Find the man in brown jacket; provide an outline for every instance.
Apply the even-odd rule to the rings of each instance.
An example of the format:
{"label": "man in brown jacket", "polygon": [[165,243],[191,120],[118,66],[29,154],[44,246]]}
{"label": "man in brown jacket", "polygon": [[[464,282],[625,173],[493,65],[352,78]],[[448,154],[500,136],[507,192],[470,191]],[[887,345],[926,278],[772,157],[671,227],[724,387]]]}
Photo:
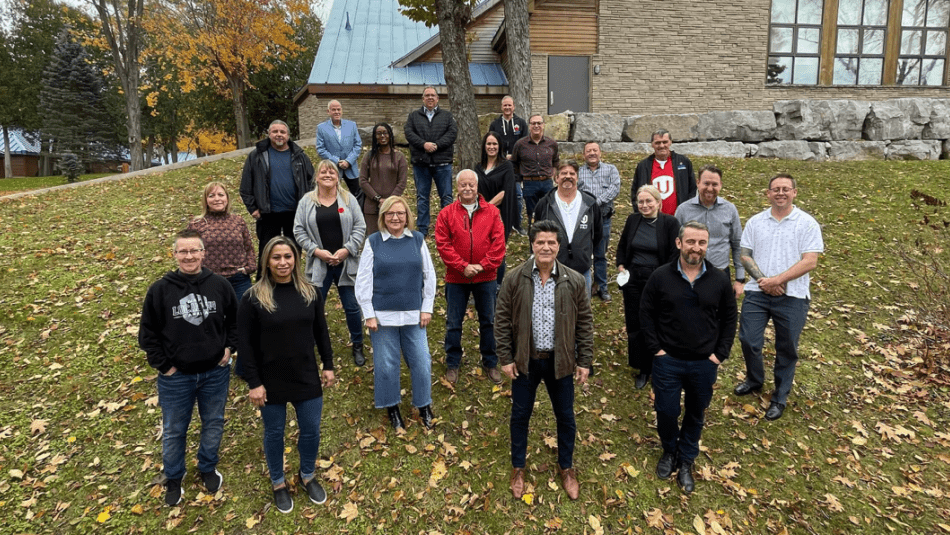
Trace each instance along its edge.
{"label": "man in brown jacket", "polygon": [[539,383],[544,380],[557,422],[558,463],[564,489],[572,501],[578,498],[578,484],[573,465],[573,454],[576,432],[574,409],[574,383],[585,384],[593,362],[593,317],[585,278],[556,260],[560,245],[559,228],[555,222],[544,220],[531,225],[529,236],[534,256],[505,276],[496,304],[495,331],[498,358],[504,372],[512,381],[512,410],[510,422],[512,471],[510,487],[515,498],[521,498],[524,491],[528,428]]}

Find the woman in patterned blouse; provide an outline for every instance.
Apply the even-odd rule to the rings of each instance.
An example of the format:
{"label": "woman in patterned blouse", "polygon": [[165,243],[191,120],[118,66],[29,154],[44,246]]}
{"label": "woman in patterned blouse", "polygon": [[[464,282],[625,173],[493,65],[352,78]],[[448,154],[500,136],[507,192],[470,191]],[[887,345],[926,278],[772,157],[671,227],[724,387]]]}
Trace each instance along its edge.
{"label": "woman in patterned blouse", "polygon": [[188,228],[199,232],[206,249],[205,259],[203,265],[213,272],[226,278],[235,290],[238,302],[251,285],[250,273],[256,269],[257,258],[247,224],[241,216],[229,213],[230,199],[223,183],[211,182],[204,189],[201,202],[202,214],[189,223]]}

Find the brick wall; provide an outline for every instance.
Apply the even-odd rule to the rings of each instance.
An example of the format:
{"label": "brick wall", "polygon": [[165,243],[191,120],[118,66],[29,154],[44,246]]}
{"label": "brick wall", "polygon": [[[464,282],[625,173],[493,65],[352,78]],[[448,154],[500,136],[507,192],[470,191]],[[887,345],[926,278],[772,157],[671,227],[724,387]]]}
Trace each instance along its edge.
{"label": "brick wall", "polygon": [[[378,122],[387,122],[393,127],[397,139],[401,139],[405,120],[410,111],[422,106],[421,89],[418,95],[409,96],[401,95],[382,95],[343,97],[334,97],[315,95],[309,95],[298,107],[301,134],[301,138],[314,138],[317,124],[328,119],[326,107],[329,100],[335,99],[341,102],[344,112],[344,118],[355,121],[359,127],[370,127]],[[500,113],[501,95],[478,95],[476,99],[477,114]],[[444,96],[439,99],[439,106],[448,109],[451,101]]]}
{"label": "brick wall", "polygon": [[[647,6],[623,0],[600,0],[599,54],[592,57],[592,65],[601,65],[601,74],[592,76],[592,111],[625,115],[704,112],[715,110],[771,110],[773,101],[787,99],[850,99],[872,101],[901,97],[946,97],[946,88],[898,87],[765,87],[767,61],[770,0],[710,0],[701,2],[674,0]],[[543,56],[532,61],[537,71],[547,68]],[[536,96],[540,82],[547,85],[542,73],[534,72]]]}

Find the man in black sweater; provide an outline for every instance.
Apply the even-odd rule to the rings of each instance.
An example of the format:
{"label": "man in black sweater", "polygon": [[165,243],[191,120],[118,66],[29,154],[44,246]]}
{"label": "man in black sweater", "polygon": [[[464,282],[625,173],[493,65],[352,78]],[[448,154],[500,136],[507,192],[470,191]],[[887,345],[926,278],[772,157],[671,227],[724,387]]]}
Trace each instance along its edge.
{"label": "man in black sweater", "polygon": [[[647,349],[654,357],[652,380],[657,418],[657,430],[664,450],[656,469],[658,478],[665,479],[678,469],[677,481],[687,495],[694,490],[692,466],[698,453],[705,411],[711,401],[719,365],[729,356],[736,332],[737,320],[737,305],[729,278],[705,260],[709,235],[707,226],[691,220],[681,227],[676,244],[681,253],[676,260],[657,269],[646,283],[641,300],[640,321]],[[678,425],[681,394],[685,390],[684,415],[682,425]]]}
{"label": "man in black sweater", "polygon": [[423,92],[423,106],[409,113],[403,129],[410,149],[417,199],[416,225],[418,230],[424,237],[428,235],[430,219],[430,198],[432,182],[435,182],[440,202],[440,210],[453,202],[452,177],[452,166],[454,147],[458,132],[457,124],[450,111],[438,107],[439,95],[435,88],[428,85]]}

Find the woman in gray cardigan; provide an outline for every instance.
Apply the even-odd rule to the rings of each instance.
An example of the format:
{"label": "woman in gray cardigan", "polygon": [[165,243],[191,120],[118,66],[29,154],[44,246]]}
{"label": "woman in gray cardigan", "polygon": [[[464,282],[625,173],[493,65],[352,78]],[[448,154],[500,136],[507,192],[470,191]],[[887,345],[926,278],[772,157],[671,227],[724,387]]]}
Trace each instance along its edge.
{"label": "woman in gray cardigan", "polygon": [[359,256],[365,236],[366,227],[361,209],[355,197],[346,190],[339,187],[339,170],[332,161],[322,160],[317,167],[315,178],[316,188],[301,199],[297,208],[294,227],[294,236],[306,257],[305,272],[307,279],[326,297],[332,284],[336,284],[345,315],[352,345],[352,351],[355,364],[361,367],[365,362],[363,347],[362,318],[353,288],[359,263]]}

